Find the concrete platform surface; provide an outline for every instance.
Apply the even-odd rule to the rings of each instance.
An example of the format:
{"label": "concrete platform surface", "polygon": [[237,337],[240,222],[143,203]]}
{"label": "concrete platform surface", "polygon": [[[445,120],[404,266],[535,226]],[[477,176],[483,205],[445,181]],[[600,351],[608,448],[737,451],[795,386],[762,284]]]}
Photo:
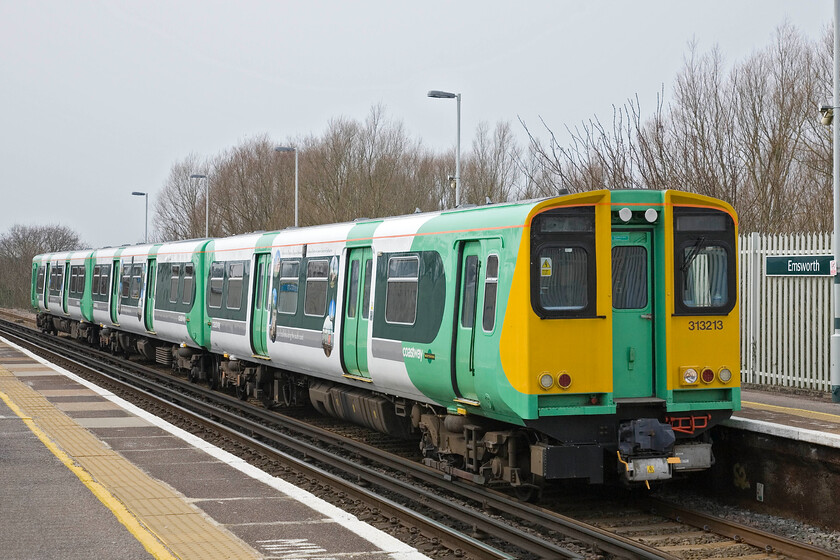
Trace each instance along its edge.
{"label": "concrete platform surface", "polygon": [[822,398],[818,396],[802,395],[780,391],[745,389],[742,392],[742,410],[735,412],[730,420],[724,423],[728,426],[820,445],[840,448],[840,404],[832,402],[828,395]]}
{"label": "concrete platform surface", "polygon": [[265,473],[230,454],[17,347],[0,337],[0,557],[7,559],[176,558],[381,559],[410,560],[427,558],[411,547],[292,484]]}

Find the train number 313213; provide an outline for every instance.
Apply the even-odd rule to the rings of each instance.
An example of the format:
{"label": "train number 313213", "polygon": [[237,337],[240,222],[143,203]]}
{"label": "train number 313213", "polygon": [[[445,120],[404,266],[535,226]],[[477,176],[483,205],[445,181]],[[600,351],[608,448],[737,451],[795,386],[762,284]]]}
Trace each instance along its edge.
{"label": "train number 313213", "polygon": [[689,321],[688,331],[697,331],[724,330],[724,324],[722,320],[718,320],[714,321],[710,320],[703,320],[699,321]]}

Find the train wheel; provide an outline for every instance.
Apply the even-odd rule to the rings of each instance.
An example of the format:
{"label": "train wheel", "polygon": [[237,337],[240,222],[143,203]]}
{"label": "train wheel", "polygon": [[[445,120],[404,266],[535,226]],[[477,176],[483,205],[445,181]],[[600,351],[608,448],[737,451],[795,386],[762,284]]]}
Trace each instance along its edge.
{"label": "train wheel", "polygon": [[244,401],[248,399],[247,382],[242,381],[236,385],[235,391],[236,393],[236,397],[240,400]]}
{"label": "train wheel", "polygon": [[542,486],[530,484],[525,484],[514,487],[514,493],[518,500],[525,502],[534,503],[539,502],[543,488]]}

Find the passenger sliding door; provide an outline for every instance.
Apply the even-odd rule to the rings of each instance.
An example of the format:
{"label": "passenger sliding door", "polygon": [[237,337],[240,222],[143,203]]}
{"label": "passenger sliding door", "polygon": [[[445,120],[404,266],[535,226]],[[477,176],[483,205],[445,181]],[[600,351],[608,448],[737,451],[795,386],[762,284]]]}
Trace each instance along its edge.
{"label": "passenger sliding door", "polygon": [[256,254],[256,269],[254,284],[251,314],[251,344],[255,356],[268,357],[267,338],[269,313],[267,307],[267,295],[270,277],[270,253]]}
{"label": "passenger sliding door", "polygon": [[349,375],[362,377],[369,380],[367,343],[369,328],[370,299],[372,276],[372,252],[370,247],[349,249],[347,281],[345,288],[345,301],[342,332],[342,354],[345,369]]}
{"label": "passenger sliding door", "polygon": [[146,330],[153,333],[154,331],[153,318],[155,297],[156,285],[156,258],[149,258],[147,264],[146,285],[145,294],[146,292],[144,315],[145,326]]}

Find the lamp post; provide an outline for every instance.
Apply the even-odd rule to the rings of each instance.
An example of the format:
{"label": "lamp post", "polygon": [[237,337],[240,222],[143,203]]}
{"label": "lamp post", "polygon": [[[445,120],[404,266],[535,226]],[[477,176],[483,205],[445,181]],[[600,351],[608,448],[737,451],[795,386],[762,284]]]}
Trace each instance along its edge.
{"label": "lamp post", "polygon": [[459,206],[460,202],[460,139],[461,117],[461,93],[454,93],[437,90],[431,90],[426,95],[431,98],[456,99],[457,103],[457,120],[456,143],[456,159],[455,182],[455,207]]}
{"label": "lamp post", "polygon": [[[840,276],[835,275],[833,279],[834,297],[834,330],[830,340],[830,388],[833,402],[840,403]],[[833,220],[834,230],[833,239],[835,263],[840,265],[840,124],[834,122],[833,131]],[[833,100],[831,110],[831,115],[840,108],[840,50],[840,28],[840,0],[834,0],[834,55]],[[830,124],[831,120],[825,113],[823,123]]]}
{"label": "lamp post", "polygon": [[289,152],[294,152],[295,156],[295,180],[294,203],[294,226],[298,228],[299,201],[298,172],[298,152],[296,148],[283,146],[277,146],[274,151],[282,153]]}
{"label": "lamp post", "polygon": [[197,180],[205,179],[205,238],[209,238],[209,182],[205,174],[192,174],[189,179],[199,179]]}
{"label": "lamp post", "polygon": [[144,243],[148,243],[148,193],[144,192],[135,191],[130,194],[137,196],[145,196],[145,226],[144,239]]}

